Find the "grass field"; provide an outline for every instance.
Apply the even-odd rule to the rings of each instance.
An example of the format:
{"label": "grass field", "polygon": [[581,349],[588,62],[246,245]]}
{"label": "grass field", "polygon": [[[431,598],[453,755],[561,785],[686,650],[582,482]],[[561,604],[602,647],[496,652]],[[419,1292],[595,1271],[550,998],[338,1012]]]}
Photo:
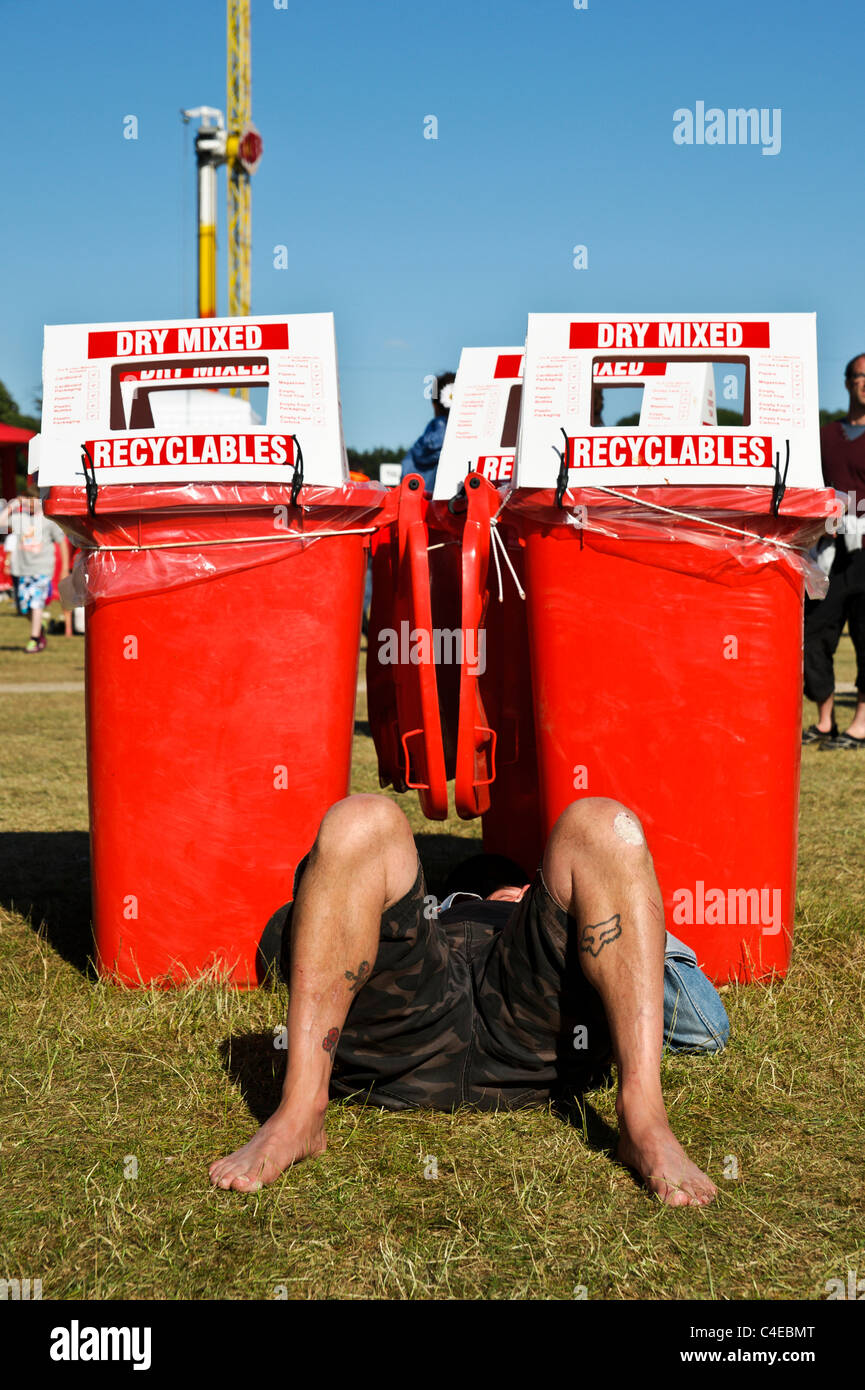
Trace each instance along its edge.
{"label": "grass field", "polygon": [[[207,1163],[245,1141],[275,1103],[280,1082],[271,1031],[284,1017],[285,991],[241,994],[208,985],[172,992],[119,991],[87,976],[89,904],[82,639],[53,638],[39,657],[24,655],[25,623],[0,607],[0,697],[4,753],[0,798],[0,1015],[2,1019],[0,1277],[40,1278],[48,1298],[574,1298],[661,1299],[820,1298],[827,1280],[865,1271],[865,1180],[863,1176],[865,912],[865,756],[804,749],[798,911],[794,963],[785,983],[727,990],[733,1040],[724,1055],[663,1061],[664,1085],[674,1129],[722,1190],[715,1207],[673,1211],[654,1203],[610,1157],[615,1122],[612,1089],[592,1093],[582,1123],[569,1125],[551,1113],[400,1115],[338,1104],[330,1109],[328,1154],[289,1172],[272,1187],[249,1197],[209,1188]],[[354,790],[378,790],[362,691],[358,700]],[[435,831],[474,838],[480,827],[453,819]],[[853,680],[852,651],[843,638],[838,679]],[[427,828],[411,795],[399,799],[416,830]],[[438,836],[426,848],[443,853]]]}

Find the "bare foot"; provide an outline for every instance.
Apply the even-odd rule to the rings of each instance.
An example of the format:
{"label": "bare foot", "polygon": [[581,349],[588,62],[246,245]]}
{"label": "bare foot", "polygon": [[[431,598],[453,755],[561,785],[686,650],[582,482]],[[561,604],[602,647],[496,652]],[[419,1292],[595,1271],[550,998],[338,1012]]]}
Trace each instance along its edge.
{"label": "bare foot", "polygon": [[221,1188],[253,1193],[271,1183],[289,1166],[306,1158],[321,1155],[327,1147],[323,1113],[306,1114],[303,1119],[279,1108],[247,1144],[228,1156],[211,1164],[209,1173],[212,1184]]}
{"label": "bare foot", "polygon": [[650,1191],[670,1206],[705,1205],[711,1202],[717,1194],[717,1189],[710,1179],[688,1157],[673,1133],[665,1116],[630,1123],[620,1114],[620,1137],[616,1157],[639,1174]]}

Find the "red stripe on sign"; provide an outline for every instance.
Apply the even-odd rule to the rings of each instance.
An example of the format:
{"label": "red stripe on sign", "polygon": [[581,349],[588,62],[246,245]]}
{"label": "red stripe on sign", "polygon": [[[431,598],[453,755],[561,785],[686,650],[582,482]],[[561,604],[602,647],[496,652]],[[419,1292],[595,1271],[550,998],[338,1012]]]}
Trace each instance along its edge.
{"label": "red stripe on sign", "polygon": [[146,384],[170,383],[178,380],[191,380],[203,382],[216,381],[238,377],[249,378],[267,378],[268,366],[266,362],[259,363],[236,362],[236,363],[213,365],[192,365],[181,367],[157,367],[133,369],[120,369],[120,382],[139,381]]}
{"label": "red stripe on sign", "polygon": [[590,436],[576,436],[569,439],[569,465],[572,469],[605,468],[625,469],[641,467],[741,467],[764,468],[772,466],[772,438],[767,436],[701,434],[697,435],[608,435],[597,434]]}
{"label": "red stripe on sign", "polygon": [[594,365],[595,380],[617,380],[636,379],[653,376],[662,376],[666,374],[668,364],[663,361],[638,361],[630,360],[626,361],[598,360]]}
{"label": "red stripe on sign", "polygon": [[292,437],[284,434],[221,434],[208,435],[134,436],[125,435],[108,439],[86,441],[95,469],[162,466],[173,467],[243,465],[294,465]]}
{"label": "red stripe on sign", "polygon": [[500,354],[497,358],[494,379],[513,378],[519,377],[521,372],[522,354]]}
{"label": "red stripe on sign", "polygon": [[93,331],[88,334],[88,358],[113,358],[159,356],[170,354],[230,352],[261,350],[289,350],[288,324],[231,323],[227,324],[195,323],[177,328],[139,328]]}
{"label": "red stripe on sign", "polygon": [[514,454],[490,455],[479,456],[474,471],[478,472],[491,481],[496,482],[511,479],[513,474]]}
{"label": "red stripe on sign", "polygon": [[598,348],[624,348],[638,351],[651,348],[681,350],[724,348],[768,348],[770,344],[770,326],[768,321],[747,322],[735,320],[679,320],[651,322],[635,320],[625,321],[571,322],[569,332],[569,345],[572,350]]}

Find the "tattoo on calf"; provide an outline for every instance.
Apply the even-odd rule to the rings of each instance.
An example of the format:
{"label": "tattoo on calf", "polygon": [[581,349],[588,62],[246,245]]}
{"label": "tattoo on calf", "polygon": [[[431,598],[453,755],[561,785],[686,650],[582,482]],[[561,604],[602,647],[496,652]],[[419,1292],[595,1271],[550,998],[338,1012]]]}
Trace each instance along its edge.
{"label": "tattoo on calf", "polygon": [[349,987],[349,993],[355,993],[370,975],[370,966],[368,961],[364,960],[360,964],[356,975],[352,972],[348,970],[344,972],[346,980],[352,981]]}
{"label": "tattoo on calf", "polygon": [[340,1031],[337,1027],[332,1027],[325,1036],[322,1042],[322,1046],[325,1051],[329,1053],[333,1052],[337,1044],[340,1035]]}
{"label": "tattoo on calf", "polygon": [[597,957],[605,945],[615,940],[622,934],[621,915],[617,913],[604,921],[597,924],[588,924],[581,929],[579,940],[580,950]]}

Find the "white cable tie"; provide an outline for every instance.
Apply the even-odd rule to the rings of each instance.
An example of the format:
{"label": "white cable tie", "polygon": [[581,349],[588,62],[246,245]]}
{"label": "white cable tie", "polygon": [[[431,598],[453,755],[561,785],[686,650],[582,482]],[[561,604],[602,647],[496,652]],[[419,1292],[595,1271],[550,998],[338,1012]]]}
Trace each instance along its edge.
{"label": "white cable tie", "polygon": [[235,537],[204,540],[177,541],[140,545],[100,545],[83,548],[86,554],[121,551],[140,551],[188,548],[198,549],[206,546],[260,543],[276,540],[313,540],[330,536],[363,535],[375,533],[377,527],[349,528],[344,530],[309,532],[286,532],[270,535]]}
{"label": "white cable tie", "polygon": [[714,527],[743,537],[786,549],[798,554],[807,553],[807,548],[793,545],[785,541],[748,530],[734,527],[705,517],[698,516],[664,506],[599,484],[594,484],[598,490],[650,509],[657,510],[695,523]]}
{"label": "white cable tie", "polygon": [[499,539],[494,521],[491,519],[491,528],[490,532],[492,545],[491,548],[496,570],[498,582],[498,601],[503,603],[503,586],[501,566],[498,551],[498,547],[496,543]]}
{"label": "white cable tie", "polygon": [[514,567],[507,552],[507,547],[498,532],[498,524],[496,518],[491,518],[491,535],[497,542],[510,571],[521,599],[525,600],[526,594],[521,585]]}

